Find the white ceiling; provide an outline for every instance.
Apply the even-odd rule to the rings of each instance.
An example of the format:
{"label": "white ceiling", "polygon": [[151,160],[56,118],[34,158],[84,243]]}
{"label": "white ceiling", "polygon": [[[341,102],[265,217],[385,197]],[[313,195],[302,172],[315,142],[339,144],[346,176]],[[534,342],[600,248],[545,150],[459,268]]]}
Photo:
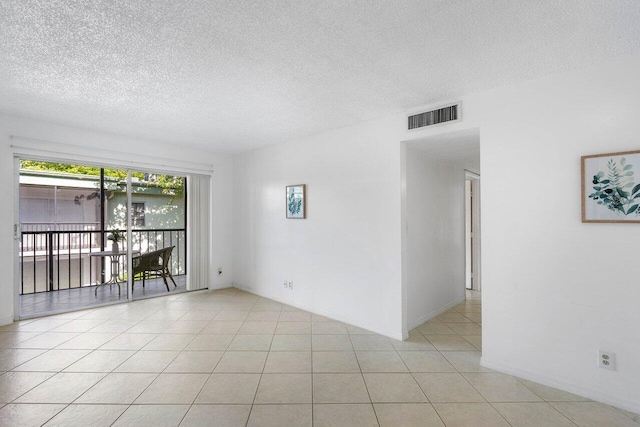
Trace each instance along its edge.
{"label": "white ceiling", "polygon": [[376,118],[507,84],[511,84],[640,52],[640,1],[576,0],[497,1],[485,0],[312,1],[110,0],[0,0],[0,111],[95,130],[224,151],[242,151]]}

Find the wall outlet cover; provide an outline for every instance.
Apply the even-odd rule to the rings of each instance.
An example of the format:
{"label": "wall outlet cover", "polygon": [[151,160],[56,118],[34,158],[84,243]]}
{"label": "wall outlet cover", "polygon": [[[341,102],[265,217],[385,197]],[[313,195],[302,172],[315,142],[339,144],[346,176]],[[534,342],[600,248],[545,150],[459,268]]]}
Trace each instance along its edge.
{"label": "wall outlet cover", "polygon": [[598,352],[598,366],[605,369],[612,370],[616,370],[615,363],[615,353],[611,352],[600,350]]}

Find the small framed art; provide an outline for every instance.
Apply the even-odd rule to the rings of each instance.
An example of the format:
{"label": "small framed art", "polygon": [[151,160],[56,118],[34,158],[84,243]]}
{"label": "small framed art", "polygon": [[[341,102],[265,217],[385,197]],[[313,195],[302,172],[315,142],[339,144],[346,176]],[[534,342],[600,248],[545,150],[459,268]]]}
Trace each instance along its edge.
{"label": "small framed art", "polygon": [[306,217],[305,184],[300,185],[286,186],[286,218],[291,219],[305,219]]}
{"label": "small framed art", "polygon": [[586,156],[581,156],[582,192],[582,222],[621,223],[640,223],[640,151],[630,151]]}

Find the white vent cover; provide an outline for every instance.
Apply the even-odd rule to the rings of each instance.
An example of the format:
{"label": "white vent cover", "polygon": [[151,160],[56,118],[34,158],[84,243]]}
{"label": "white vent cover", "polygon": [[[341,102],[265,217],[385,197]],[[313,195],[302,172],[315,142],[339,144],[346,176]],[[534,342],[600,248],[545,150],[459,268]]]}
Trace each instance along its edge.
{"label": "white vent cover", "polygon": [[408,117],[408,130],[420,128],[437,124],[459,120],[459,104],[456,104],[434,110],[413,115]]}

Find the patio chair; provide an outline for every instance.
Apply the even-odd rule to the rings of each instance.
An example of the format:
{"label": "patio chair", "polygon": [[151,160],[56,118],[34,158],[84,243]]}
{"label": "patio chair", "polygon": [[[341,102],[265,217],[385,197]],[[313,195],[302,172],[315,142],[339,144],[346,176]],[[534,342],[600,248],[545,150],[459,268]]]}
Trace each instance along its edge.
{"label": "patio chair", "polygon": [[133,273],[134,277],[139,274],[142,274],[143,288],[145,284],[146,279],[161,277],[168,291],[170,291],[167,279],[168,276],[176,288],[177,286],[169,270],[169,261],[175,246],[171,246],[166,248],[150,252],[133,258]]}

